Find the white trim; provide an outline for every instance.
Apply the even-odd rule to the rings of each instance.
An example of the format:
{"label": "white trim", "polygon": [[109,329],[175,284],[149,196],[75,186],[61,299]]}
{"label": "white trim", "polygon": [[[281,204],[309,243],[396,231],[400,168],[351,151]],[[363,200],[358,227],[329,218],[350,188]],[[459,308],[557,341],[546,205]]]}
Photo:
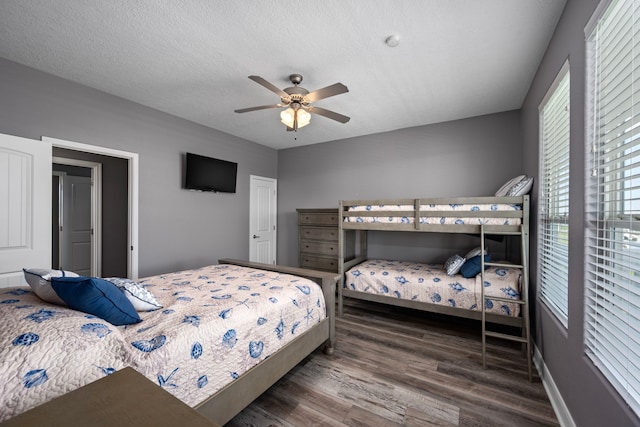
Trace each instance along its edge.
{"label": "white trim", "polygon": [[[548,89],[544,97],[540,103],[538,107],[538,111],[541,112],[547,104],[550,98],[554,95],[557,88],[566,75],[570,72],[570,63],[568,57],[564,62],[557,74],[554,80]],[[570,93],[570,87],[569,90]]]}
{"label": "white trim", "polygon": [[591,35],[598,23],[600,19],[607,10],[609,6],[613,0],[601,0],[585,27],[584,31],[585,33],[585,38],[588,39]]}
{"label": "white trim", "polygon": [[538,372],[560,425],[563,427],[576,427],[576,425],[572,418],[570,413],[551,375],[544,362],[542,355],[537,346],[534,345],[533,361]]}
{"label": "white trim", "polygon": [[135,153],[98,146],[75,142],[42,136],[42,142],[49,142],[52,146],[62,148],[91,153],[127,159],[128,163],[129,210],[128,215],[128,269],[127,273],[128,277],[134,280],[138,278],[138,267],[139,247],[138,243],[139,197],[139,154]]}

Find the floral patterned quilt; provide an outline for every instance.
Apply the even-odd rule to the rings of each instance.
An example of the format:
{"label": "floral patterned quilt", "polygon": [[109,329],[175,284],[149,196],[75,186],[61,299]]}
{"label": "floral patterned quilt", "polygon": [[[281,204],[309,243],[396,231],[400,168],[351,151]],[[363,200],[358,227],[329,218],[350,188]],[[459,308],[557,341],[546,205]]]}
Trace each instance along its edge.
{"label": "floral patterned quilt", "polygon": [[[449,277],[442,265],[388,260],[367,260],[347,271],[343,287],[350,290],[393,297],[401,299],[413,300],[477,311],[480,304],[482,280],[480,274],[472,278],[465,278],[458,274]],[[515,268],[491,267],[485,271],[485,295],[516,299],[520,299],[520,270]],[[489,298],[486,304],[487,312],[511,316],[519,316],[520,305],[516,303],[495,302]]]}
{"label": "floral patterned quilt", "polygon": [[325,318],[326,310],[321,288],[312,281],[295,276],[230,265],[216,265],[193,270],[155,276],[139,280],[156,298],[163,308],[149,312],[140,312],[141,323],[117,327],[95,316],[43,302],[27,287],[0,289],[0,422],[127,366],[131,366],[190,406],[194,406],[223,387]]}

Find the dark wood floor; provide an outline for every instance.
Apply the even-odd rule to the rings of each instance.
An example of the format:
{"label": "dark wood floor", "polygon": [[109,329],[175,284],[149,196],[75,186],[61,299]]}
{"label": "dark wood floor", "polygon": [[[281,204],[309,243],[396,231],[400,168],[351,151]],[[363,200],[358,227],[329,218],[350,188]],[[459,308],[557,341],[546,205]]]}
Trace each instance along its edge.
{"label": "dark wood floor", "polygon": [[350,300],[343,317],[337,319],[337,346],[333,357],[316,351],[231,421],[226,427],[251,426],[262,427],[277,426],[475,426],[557,426],[558,422],[537,373],[532,384],[528,381],[526,359],[518,344],[502,341],[489,341],[486,371],[482,369],[480,326],[478,322]]}

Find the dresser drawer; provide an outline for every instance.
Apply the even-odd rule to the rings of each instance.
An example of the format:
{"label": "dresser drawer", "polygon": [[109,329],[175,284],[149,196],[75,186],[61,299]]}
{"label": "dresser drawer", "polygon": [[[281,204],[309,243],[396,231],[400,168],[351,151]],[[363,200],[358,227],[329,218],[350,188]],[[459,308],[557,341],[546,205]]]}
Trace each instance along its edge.
{"label": "dresser drawer", "polygon": [[321,240],[325,241],[338,242],[338,229],[334,228],[322,227],[305,227],[300,227],[300,239]]}
{"label": "dresser drawer", "polygon": [[307,254],[315,254],[337,256],[338,254],[338,246],[337,242],[329,242],[307,241],[304,240],[300,242],[300,252]]}
{"label": "dresser drawer", "polygon": [[300,225],[331,225],[337,227],[338,223],[338,217],[337,213],[300,213],[298,218]]}
{"label": "dresser drawer", "polygon": [[306,268],[323,270],[336,271],[338,270],[338,263],[337,258],[328,258],[316,256],[312,256],[304,254],[300,254],[300,263],[302,268]]}

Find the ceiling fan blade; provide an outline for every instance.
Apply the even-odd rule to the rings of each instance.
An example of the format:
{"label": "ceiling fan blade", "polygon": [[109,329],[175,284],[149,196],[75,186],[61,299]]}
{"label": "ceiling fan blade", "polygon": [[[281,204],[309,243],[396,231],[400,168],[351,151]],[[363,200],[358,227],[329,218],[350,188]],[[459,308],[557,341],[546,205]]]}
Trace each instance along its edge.
{"label": "ceiling fan blade", "polygon": [[275,108],[279,108],[284,107],[283,105],[279,104],[273,104],[271,105],[265,105],[246,108],[234,110],[237,113],[242,113],[259,110],[266,109]]}
{"label": "ceiling fan blade", "polygon": [[327,87],[311,92],[304,97],[306,102],[313,102],[329,97],[345,93],[349,91],[347,87],[341,83],[336,83]]}
{"label": "ceiling fan blade", "polygon": [[342,123],[347,123],[350,119],[350,117],[337,113],[336,112],[319,107],[307,107],[307,111],[323,116]]}
{"label": "ceiling fan blade", "polygon": [[289,96],[288,94],[281,89],[277,87],[263,78],[259,76],[252,75],[247,77],[251,78],[250,79],[266,88],[270,90],[282,98],[288,98]]}

